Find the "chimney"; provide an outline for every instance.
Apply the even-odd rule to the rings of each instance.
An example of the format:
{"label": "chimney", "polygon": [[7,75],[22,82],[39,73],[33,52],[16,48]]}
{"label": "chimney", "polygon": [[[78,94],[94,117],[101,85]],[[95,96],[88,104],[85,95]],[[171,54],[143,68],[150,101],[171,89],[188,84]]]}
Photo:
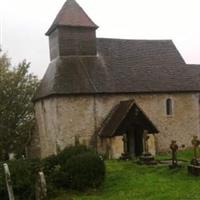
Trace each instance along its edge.
{"label": "chimney", "polygon": [[58,14],[53,23],[45,35],[49,36],[50,56],[51,61],[56,58],[60,56],[72,56],[96,55],[96,30],[98,27],[88,16],[84,11],[77,3],[75,0],[67,0]]}

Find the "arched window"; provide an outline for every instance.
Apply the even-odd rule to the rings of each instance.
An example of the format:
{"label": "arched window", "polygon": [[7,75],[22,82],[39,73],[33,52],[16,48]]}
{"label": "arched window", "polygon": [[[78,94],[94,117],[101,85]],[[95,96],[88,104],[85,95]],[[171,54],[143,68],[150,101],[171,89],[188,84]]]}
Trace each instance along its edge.
{"label": "arched window", "polygon": [[173,110],[172,109],[172,101],[169,97],[166,101],[166,114],[168,115],[172,115]]}

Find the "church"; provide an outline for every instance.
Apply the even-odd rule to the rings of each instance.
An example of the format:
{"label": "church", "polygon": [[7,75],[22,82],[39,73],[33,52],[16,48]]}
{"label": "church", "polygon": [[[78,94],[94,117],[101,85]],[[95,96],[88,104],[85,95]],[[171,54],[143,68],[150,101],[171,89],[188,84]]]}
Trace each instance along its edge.
{"label": "church", "polygon": [[144,150],[144,135],[149,135],[148,146],[152,154],[168,151],[171,140],[176,140],[180,147],[191,147],[191,139],[194,134],[200,136],[200,65],[187,65],[171,40],[134,40],[103,38],[96,38],[96,32],[99,27],[93,22],[75,0],[67,0],[53,22],[46,34],[49,38],[50,56],[50,63],[33,100],[35,107],[35,113],[37,125],[30,147],[32,153],[42,158],[57,153],[65,147],[78,143],[90,146],[109,158],[119,158],[125,151],[132,157],[140,156]]}

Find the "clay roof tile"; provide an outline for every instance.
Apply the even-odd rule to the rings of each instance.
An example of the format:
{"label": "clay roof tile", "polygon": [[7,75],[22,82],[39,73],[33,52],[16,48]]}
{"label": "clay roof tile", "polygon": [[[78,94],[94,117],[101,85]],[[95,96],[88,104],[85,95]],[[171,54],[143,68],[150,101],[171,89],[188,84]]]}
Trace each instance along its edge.
{"label": "clay roof tile", "polygon": [[89,17],[85,12],[78,4],[75,0],[67,0],[56,17],[53,23],[47,32],[46,35],[50,35],[52,31],[54,31],[58,26],[62,26],[79,27],[84,27],[97,29],[98,27]]}

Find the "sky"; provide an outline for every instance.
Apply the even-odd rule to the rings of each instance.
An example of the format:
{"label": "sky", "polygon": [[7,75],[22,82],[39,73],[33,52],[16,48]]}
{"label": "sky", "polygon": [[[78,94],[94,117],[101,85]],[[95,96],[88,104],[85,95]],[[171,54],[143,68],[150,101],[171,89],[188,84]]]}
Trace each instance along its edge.
{"label": "sky", "polygon": [[[172,39],[183,57],[188,64],[200,64],[200,12],[199,10],[200,4],[199,0],[76,0],[79,4],[99,27],[97,31],[97,37],[109,38],[146,39]],[[44,74],[50,61],[49,54],[48,37],[44,35],[50,26],[62,6],[66,0],[0,0],[0,41],[3,51],[7,53],[12,60],[13,66],[25,59],[31,63],[30,71],[41,78]]]}

